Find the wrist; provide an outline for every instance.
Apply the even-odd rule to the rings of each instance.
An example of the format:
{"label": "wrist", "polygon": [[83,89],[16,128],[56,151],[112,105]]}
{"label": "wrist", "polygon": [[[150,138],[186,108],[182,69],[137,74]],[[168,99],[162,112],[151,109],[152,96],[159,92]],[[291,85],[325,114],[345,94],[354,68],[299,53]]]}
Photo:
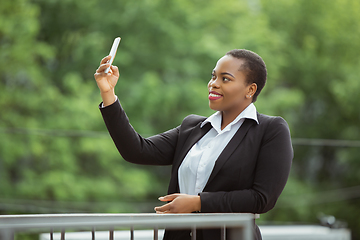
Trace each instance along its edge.
{"label": "wrist", "polygon": [[101,92],[100,94],[103,101],[103,106],[105,107],[110,105],[114,103],[116,100],[117,99],[115,94],[114,90],[106,92]]}
{"label": "wrist", "polygon": [[195,196],[194,199],[195,212],[201,212],[201,199],[199,195],[197,196]]}

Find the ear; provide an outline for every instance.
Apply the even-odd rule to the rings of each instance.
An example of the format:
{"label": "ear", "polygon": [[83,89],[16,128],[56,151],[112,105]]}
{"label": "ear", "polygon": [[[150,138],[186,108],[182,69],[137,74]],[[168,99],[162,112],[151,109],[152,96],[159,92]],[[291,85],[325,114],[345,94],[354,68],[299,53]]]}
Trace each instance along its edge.
{"label": "ear", "polygon": [[257,88],[257,84],[255,83],[251,83],[253,84],[248,85],[248,90],[246,96],[248,98],[252,98],[256,92]]}

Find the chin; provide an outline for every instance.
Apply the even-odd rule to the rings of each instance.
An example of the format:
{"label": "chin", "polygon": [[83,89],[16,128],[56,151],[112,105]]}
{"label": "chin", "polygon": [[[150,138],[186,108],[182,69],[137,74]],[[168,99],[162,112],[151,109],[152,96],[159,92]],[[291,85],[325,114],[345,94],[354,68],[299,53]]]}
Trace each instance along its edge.
{"label": "chin", "polygon": [[209,108],[215,111],[221,111],[221,110],[211,104],[209,104]]}

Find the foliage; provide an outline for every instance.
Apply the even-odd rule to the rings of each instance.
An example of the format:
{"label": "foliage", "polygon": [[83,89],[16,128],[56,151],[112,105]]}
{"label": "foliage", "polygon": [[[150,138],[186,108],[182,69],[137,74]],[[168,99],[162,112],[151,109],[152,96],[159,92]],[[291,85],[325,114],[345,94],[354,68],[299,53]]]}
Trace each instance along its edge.
{"label": "foliage", "polygon": [[[89,0],[85,1],[59,0],[5,0],[0,3],[0,106],[2,110],[0,117],[0,207],[14,201],[28,207],[11,209],[1,208],[2,213],[25,212],[126,212],[149,211],[158,203],[154,199],[166,193],[169,174],[169,167],[146,167],[133,165],[122,161],[107,133],[97,106],[101,100],[92,76],[102,57],[108,54],[114,37],[121,35],[122,39],[114,64],[119,66],[121,75],[116,91],[135,129],[146,136],[164,131],[177,126],[186,115],[193,113],[208,116],[213,112],[208,108],[206,85],[216,61],[230,49],[245,48],[259,53],[265,61],[269,72],[267,85],[255,105],[261,113],[283,116],[290,125],[293,138],[305,138],[357,140],[360,132],[358,107],[359,73],[359,17],[360,3],[355,0],[312,1],[302,0],[239,1],[143,0],[138,1],[120,0]],[[287,221],[318,222],[316,213],[332,214],[349,223],[356,239],[360,234],[356,228],[360,223],[356,216],[360,212],[358,196],[313,204],[316,193],[336,189],[345,189],[359,185],[359,148],[350,148],[323,146],[304,146],[294,144],[295,156],[291,177],[276,208],[262,217],[259,221]],[[28,210],[37,203],[47,207]],[[297,202],[301,195],[313,196]]]}
{"label": "foliage", "polygon": [[[263,1],[264,12],[269,15],[269,26],[281,35],[285,44],[281,54],[285,60],[280,68],[281,78],[285,80],[286,86],[292,89],[297,89],[300,93],[289,98],[300,100],[296,113],[292,111],[286,113],[293,115],[289,117],[293,138],[301,138],[336,139],[357,140],[359,135],[359,111],[356,103],[360,100],[359,95],[355,93],[360,89],[359,82],[356,76],[360,75],[359,64],[356,49],[360,49],[359,33],[360,29],[358,12],[360,8],[359,1],[312,1],[301,0],[297,1]],[[292,177],[283,195],[285,201],[287,195],[300,196],[300,192],[291,194],[291,186],[295,178],[302,181],[301,185],[292,185],[296,189],[302,185],[304,195],[317,193],[316,200],[307,198],[306,204],[300,204],[299,199],[287,198],[292,201],[292,210],[288,212],[293,220],[312,222],[316,220],[316,213],[325,212],[346,221],[352,229],[357,229],[360,223],[357,217],[351,211],[358,212],[359,200],[355,190],[351,196],[344,193],[348,188],[359,185],[359,163],[358,159],[360,148],[346,148],[323,145],[316,147],[295,146],[295,156]],[[329,198],[321,194],[333,189],[340,189]],[[353,230],[354,240],[360,236],[358,230]],[[277,95],[277,90],[272,93]]]}

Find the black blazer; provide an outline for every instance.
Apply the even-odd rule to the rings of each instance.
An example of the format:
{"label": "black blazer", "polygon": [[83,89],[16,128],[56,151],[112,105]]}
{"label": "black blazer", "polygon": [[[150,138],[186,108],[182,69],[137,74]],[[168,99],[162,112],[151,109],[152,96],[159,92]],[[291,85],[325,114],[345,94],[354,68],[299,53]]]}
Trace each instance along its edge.
{"label": "black blazer", "polygon": [[[273,117],[257,113],[259,124],[250,119],[246,119],[235,135],[230,141],[218,158],[208,181],[201,195],[201,212],[206,213],[219,212],[260,213],[264,213],[273,208],[288,179],[293,156],[293,151],[291,143],[290,132],[286,121],[280,117]],[[123,158],[127,161],[138,164],[157,165],[172,165],[171,177],[168,189],[168,194],[179,192],[178,175],[178,169],[190,148],[211,129],[211,124],[206,124],[203,128],[199,127],[206,117],[190,115],[185,118],[180,126],[163,133],[147,138],[142,138],[132,127],[118,100],[114,104],[100,109],[109,132],[116,146]],[[205,230],[197,234],[206,239],[220,239],[220,232],[215,233],[210,230]],[[163,239],[187,239],[178,231],[168,231]],[[187,231],[186,236],[190,236]]]}

